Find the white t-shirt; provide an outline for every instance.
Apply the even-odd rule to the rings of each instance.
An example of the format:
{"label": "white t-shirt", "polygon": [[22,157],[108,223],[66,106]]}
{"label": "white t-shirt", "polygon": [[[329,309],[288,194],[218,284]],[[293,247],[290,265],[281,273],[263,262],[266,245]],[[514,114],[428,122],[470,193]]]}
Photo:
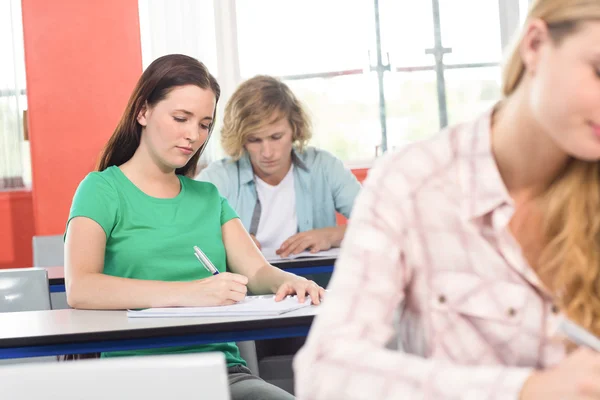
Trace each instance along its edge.
{"label": "white t-shirt", "polygon": [[293,170],[293,164],[290,169],[279,185],[273,186],[256,177],[256,187],[259,200],[261,204],[261,212],[256,235],[257,239],[263,250],[275,250],[279,249],[282,243],[291,236],[297,233],[298,227],[296,209],[296,201]]}

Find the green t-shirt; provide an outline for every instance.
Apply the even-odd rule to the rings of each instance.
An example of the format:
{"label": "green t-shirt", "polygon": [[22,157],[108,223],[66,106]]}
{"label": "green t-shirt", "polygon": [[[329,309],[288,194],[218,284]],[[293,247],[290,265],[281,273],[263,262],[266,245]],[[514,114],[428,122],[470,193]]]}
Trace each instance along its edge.
{"label": "green t-shirt", "polygon": [[[105,231],[107,239],[103,274],[128,278],[167,281],[190,281],[206,278],[211,276],[194,255],[193,246],[199,246],[220,272],[226,271],[226,255],[222,237],[221,225],[238,216],[225,199],[221,197],[215,186],[210,183],[195,181],[183,176],[178,176],[181,184],[181,191],[175,198],[161,199],[146,195],[126,177],[118,167],[112,166],[101,172],[90,173],[80,184],[73,199],[69,219],[80,216],[89,218],[97,222]],[[246,364],[234,342],[217,344],[103,353],[102,357],[220,351],[225,354],[228,366]]]}

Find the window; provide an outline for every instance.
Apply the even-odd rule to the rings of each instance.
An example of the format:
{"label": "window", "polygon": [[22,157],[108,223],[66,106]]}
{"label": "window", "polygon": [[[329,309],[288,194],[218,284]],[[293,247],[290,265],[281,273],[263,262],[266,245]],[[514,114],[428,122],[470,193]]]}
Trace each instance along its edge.
{"label": "window", "polygon": [[21,189],[31,184],[28,142],[25,137],[24,116],[27,106],[25,86],[25,76],[22,21],[20,0],[0,1],[0,53],[3,61],[0,65],[0,190],[13,189]]}
{"label": "window", "polygon": [[[239,83],[258,74],[274,75],[285,81],[305,104],[313,119],[314,134],[312,144],[326,149],[346,161],[372,160],[377,154],[432,135],[442,127],[469,118],[491,106],[500,97],[500,60],[509,36],[519,24],[525,0],[358,0],[350,2],[343,0],[212,0],[212,11],[195,15],[197,25],[215,26],[216,59],[213,64],[223,91],[223,105]],[[165,10],[157,14],[167,32],[175,22]],[[167,2],[182,13],[181,5],[186,0]],[[140,4],[152,4],[165,0],[140,0]],[[165,49],[172,53],[175,46],[166,45]],[[203,55],[208,61],[213,55]],[[207,41],[213,38],[206,32]]]}
{"label": "window", "polygon": [[[162,56],[175,53],[188,55],[202,61],[213,75],[220,81],[217,60],[217,46],[213,0],[138,0],[139,9],[143,70],[156,59]],[[213,136],[208,147],[202,157],[204,163],[222,156],[218,139]],[[217,133],[220,128],[221,120],[218,120],[213,133]]]}
{"label": "window", "polygon": [[528,10],[531,3],[531,0],[519,0],[519,7],[520,25],[522,25],[526,19]]}
{"label": "window", "polygon": [[429,0],[425,1],[365,0],[350,3],[345,1],[317,1],[237,0],[237,25],[241,78],[245,79],[260,73],[275,75],[286,81],[310,109],[314,118],[314,144],[329,150],[346,161],[372,158],[383,150],[401,146],[409,142],[427,137],[446,125],[466,119],[491,106],[500,96],[500,61],[502,53],[500,6],[503,2],[495,0]]}
{"label": "window", "polygon": [[215,30],[213,0],[139,0],[139,7],[143,69],[145,69],[155,59],[167,54],[177,53],[189,55],[202,61],[213,74],[217,71]]}
{"label": "window", "polygon": [[244,80],[258,74],[267,74],[281,77],[304,103],[313,119],[313,139],[311,144],[327,149],[343,159],[364,159],[373,158],[380,139],[378,95],[376,77],[368,72],[370,65],[369,54],[375,34],[372,2],[335,0],[322,1],[316,0],[289,1],[271,0],[237,0],[236,5],[240,74]]}

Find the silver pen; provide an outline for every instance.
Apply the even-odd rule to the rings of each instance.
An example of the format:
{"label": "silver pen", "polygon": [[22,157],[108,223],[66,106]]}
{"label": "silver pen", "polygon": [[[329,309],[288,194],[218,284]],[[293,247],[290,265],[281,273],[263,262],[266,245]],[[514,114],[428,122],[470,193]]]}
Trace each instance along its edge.
{"label": "silver pen", "polygon": [[559,323],[558,327],[558,331],[562,332],[569,340],[576,344],[580,346],[584,346],[596,351],[600,352],[600,339],[590,332],[580,326],[569,320],[564,317]]}
{"label": "silver pen", "polygon": [[200,262],[212,275],[216,275],[220,273],[217,269],[208,258],[200,248],[196,246],[193,246],[195,256]]}

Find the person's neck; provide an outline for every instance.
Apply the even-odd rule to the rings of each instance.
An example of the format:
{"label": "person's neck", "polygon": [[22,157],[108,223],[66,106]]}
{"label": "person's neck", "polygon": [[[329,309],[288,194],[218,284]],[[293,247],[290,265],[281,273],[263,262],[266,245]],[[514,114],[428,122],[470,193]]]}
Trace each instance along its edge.
{"label": "person's neck", "polygon": [[148,194],[155,197],[173,197],[175,190],[179,191],[179,181],[175,174],[175,171],[171,168],[165,168],[154,161],[150,155],[140,145],[130,160],[119,166],[122,172],[137,186],[143,191]]}
{"label": "person's neck", "polygon": [[273,174],[269,175],[264,174],[258,169],[253,166],[252,167],[255,175],[263,181],[268,184],[272,186],[278,186],[285,177],[290,170],[292,166],[292,162],[290,159],[289,165],[288,163],[287,168],[283,168],[279,171]]}
{"label": "person's neck", "polygon": [[531,115],[526,91],[522,84],[515,92],[501,103],[493,116],[491,146],[501,176],[512,198],[519,201],[525,201],[533,199],[543,193],[566,166],[570,158],[564,151],[560,149],[552,139],[535,120]]}

